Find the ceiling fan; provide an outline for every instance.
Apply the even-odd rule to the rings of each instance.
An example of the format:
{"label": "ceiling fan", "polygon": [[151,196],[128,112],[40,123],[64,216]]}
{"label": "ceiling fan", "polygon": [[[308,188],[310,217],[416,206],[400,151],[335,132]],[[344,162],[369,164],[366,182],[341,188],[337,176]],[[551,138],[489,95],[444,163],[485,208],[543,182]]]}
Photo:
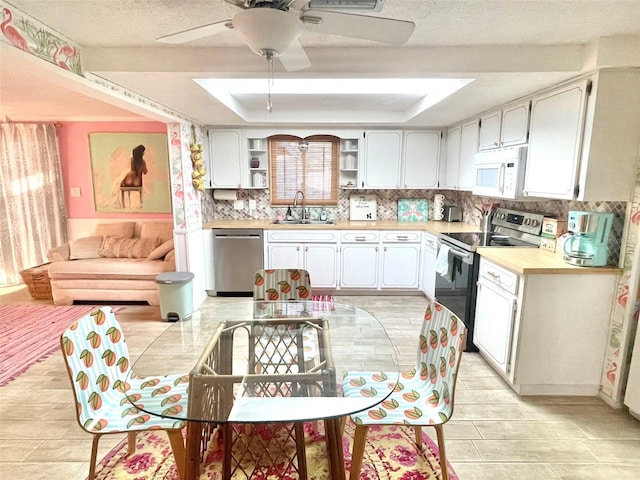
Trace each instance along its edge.
{"label": "ceiling fan", "polygon": [[415,27],[414,22],[335,11],[339,9],[354,10],[367,8],[378,11],[383,0],[224,0],[241,10],[230,19],[196,27],[158,38],[160,42],[175,44],[185,43],[236,28],[241,32],[252,51],[268,60],[278,58],[287,71],[303,70],[312,64],[298,39],[305,30],[318,33],[331,34],[376,41],[393,45],[401,45],[407,41]]}

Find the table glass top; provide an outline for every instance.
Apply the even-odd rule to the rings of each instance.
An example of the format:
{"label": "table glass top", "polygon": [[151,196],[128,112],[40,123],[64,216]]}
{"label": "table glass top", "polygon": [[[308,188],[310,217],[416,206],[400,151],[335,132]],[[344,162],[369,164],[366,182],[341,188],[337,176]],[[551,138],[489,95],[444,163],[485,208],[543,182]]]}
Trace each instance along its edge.
{"label": "table glass top", "polygon": [[[375,317],[365,310],[347,304],[318,302],[273,302],[233,301],[199,309],[190,318],[173,324],[138,357],[132,369],[136,377],[146,377],[153,382],[157,377],[161,385],[182,385],[182,395],[145,387],[140,398],[129,398],[130,403],[147,413],[184,420],[216,422],[276,422],[311,420],[344,416],[375,406],[388,396],[398,379],[398,365],[395,349],[385,330]],[[386,372],[388,378],[389,390],[368,392],[360,398],[345,398],[341,396],[342,379],[346,373],[358,371]],[[183,391],[188,384],[188,395]]]}

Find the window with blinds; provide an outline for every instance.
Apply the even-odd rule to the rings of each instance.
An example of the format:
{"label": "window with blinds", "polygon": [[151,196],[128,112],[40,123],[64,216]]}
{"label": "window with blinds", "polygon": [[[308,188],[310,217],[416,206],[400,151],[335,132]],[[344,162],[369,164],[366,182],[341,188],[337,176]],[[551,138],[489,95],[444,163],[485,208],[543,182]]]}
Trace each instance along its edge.
{"label": "window with blinds", "polygon": [[301,190],[305,196],[306,205],[338,205],[338,162],[340,138],[332,136],[314,136],[303,139],[292,136],[274,136],[269,138],[270,193],[272,205],[291,205],[297,191]]}

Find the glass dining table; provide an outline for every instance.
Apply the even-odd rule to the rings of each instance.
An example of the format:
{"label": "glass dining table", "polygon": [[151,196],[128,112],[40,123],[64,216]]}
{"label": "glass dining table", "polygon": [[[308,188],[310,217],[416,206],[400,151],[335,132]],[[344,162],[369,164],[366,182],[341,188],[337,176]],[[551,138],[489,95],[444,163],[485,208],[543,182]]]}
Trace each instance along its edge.
{"label": "glass dining table", "polygon": [[[293,471],[303,480],[307,477],[304,441],[304,422],[311,422],[317,429],[319,420],[323,422],[330,478],[337,480],[345,479],[341,421],[347,416],[372,407],[385,400],[398,382],[397,376],[388,372],[399,372],[396,350],[381,323],[366,310],[350,305],[330,302],[310,301],[269,302],[240,300],[226,302],[198,309],[190,318],[173,324],[139,355],[131,369],[138,376],[156,376],[182,373],[183,382],[189,382],[188,399],[175,398],[163,391],[163,402],[154,401],[153,390],[137,398],[128,398],[134,407],[147,413],[187,422],[185,480],[199,479],[201,465],[211,457],[211,449],[221,449],[222,479],[263,477],[278,472],[288,475]],[[361,398],[341,396],[341,381],[346,373],[356,371],[386,372],[389,389],[380,392],[363,385]]]}

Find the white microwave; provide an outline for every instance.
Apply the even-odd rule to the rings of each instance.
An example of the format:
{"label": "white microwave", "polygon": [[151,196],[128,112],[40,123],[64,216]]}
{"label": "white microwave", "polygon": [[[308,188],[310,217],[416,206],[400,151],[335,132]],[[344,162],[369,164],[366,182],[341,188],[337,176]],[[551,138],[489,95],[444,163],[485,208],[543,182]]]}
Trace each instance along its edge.
{"label": "white microwave", "polygon": [[472,193],[477,195],[509,199],[518,199],[522,197],[527,150],[527,146],[520,146],[480,152],[474,156],[474,165],[475,181]]}

